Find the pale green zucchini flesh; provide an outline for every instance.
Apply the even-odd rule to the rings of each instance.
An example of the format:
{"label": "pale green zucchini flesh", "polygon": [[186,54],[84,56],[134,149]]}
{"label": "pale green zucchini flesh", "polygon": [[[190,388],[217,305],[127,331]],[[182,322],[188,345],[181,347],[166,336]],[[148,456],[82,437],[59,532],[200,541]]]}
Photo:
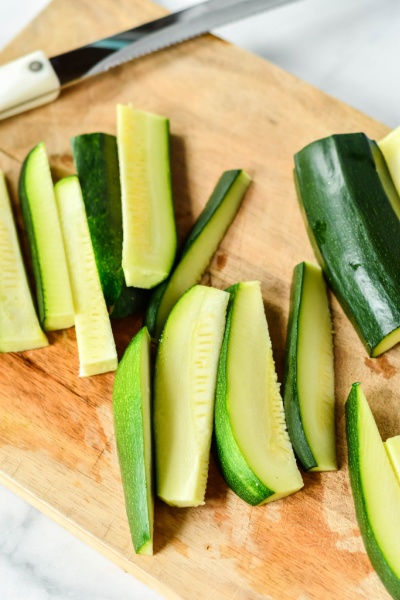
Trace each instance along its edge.
{"label": "pale green zucchini flesh", "polygon": [[279,389],[261,291],[259,282],[238,283],[228,289],[230,295],[224,339],[219,363],[215,415],[215,438],[223,475],[230,486],[242,499],[252,505],[257,505],[284,497],[299,490],[303,485],[286,428],[283,404]]}
{"label": "pale green zucchini flesh", "polygon": [[393,598],[400,599],[400,485],[386,451],[370,408],[359,383],[354,383],[346,403],[346,423],[350,480],[352,489],[358,523],[369,558],[378,575]]}
{"label": "pale green zucchini flesh", "polygon": [[154,388],[154,426],[157,482],[157,495],[169,505],[185,507],[203,505],[207,480],[213,421],[214,400],[218,360],[224,330],[226,309],[229,297],[227,293],[216,289],[202,286],[193,286],[178,302],[168,318],[157,352]]}
{"label": "pale green zucchini flesh", "polygon": [[400,435],[396,436],[388,439],[384,442],[385,448],[395,473],[400,484]]}
{"label": "pale green zucchini flesh", "polygon": [[[383,156],[392,181],[392,185],[394,185],[396,189],[398,197],[400,196],[400,126],[390,132],[386,137],[377,143]],[[394,203],[394,209],[398,217],[400,218],[400,202],[398,201]]]}
{"label": "pale green zucchini flesh", "polygon": [[146,316],[146,322],[151,336],[158,340],[170,311],[178,300],[190,287],[199,282],[226,232],[233,220],[241,204],[245,193],[251,182],[250,178],[244,170],[231,170],[223,173],[204,209],[196,221],[183,246],[177,263],[168,280],[155,289],[148,305]]}
{"label": "pale green zucchini flesh", "polygon": [[286,360],[284,384],[284,405],[289,435],[296,454],[305,470],[318,471],[329,471],[337,469],[335,437],[335,425],[334,404],[335,400],[332,328],[327,293],[321,269],[313,264],[304,262],[294,267],[286,348]]}
{"label": "pale green zucchini flesh", "polygon": [[169,121],[163,117],[135,110],[130,106],[119,104],[117,108],[117,137],[122,199],[123,237],[122,266],[127,286],[150,289],[167,278],[172,268],[175,258],[177,242],[172,193],[169,152]]}
{"label": "pale green zucchini flesh", "polygon": [[24,220],[30,248],[36,284],[36,290],[40,321],[43,328],[48,331],[66,328],[74,326],[74,310],[63,241],[54,193],[50,169],[44,144],[40,143],[29,153],[23,164],[19,182],[19,194],[22,213]]}
{"label": "pale green zucchini flesh", "polygon": [[18,352],[48,346],[48,341],[39,324],[33,303],[19,244],[16,229],[6,185],[4,175],[0,170],[0,352]]}
{"label": "pale green zucchini flesh", "polygon": [[66,251],[74,305],[76,335],[79,355],[80,371],[80,376],[88,376],[115,370],[117,366],[117,354],[109,317],[102,290],[95,259],[79,181],[75,175],[61,180],[56,184],[55,191]]}
{"label": "pale green zucchini flesh", "polygon": [[113,414],[117,448],[125,499],[126,510],[133,543],[136,554],[153,555],[153,536],[154,504],[152,478],[151,398],[150,355],[150,338],[147,330],[144,326],[132,340],[118,366],[113,389]]}

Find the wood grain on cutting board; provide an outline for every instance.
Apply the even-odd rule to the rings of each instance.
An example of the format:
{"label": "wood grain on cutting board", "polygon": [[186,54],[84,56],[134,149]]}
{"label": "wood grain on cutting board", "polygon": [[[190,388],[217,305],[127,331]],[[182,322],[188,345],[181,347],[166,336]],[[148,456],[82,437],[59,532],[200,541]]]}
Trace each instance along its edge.
{"label": "wood grain on cutting board", "polygon": [[[125,515],[113,430],[111,404],[113,373],[80,380],[74,329],[48,334],[52,345],[42,350],[0,355],[0,481],[140,579],[168,597],[191,600],[321,599],[388,598],[364,551],[354,513],[347,472],[343,406],[352,381],[361,380],[384,438],[400,432],[400,348],[394,348],[381,358],[371,360],[333,297],[337,398],[337,423],[340,469],[339,473],[304,475],[305,488],[293,496],[260,508],[248,506],[229,491],[212,461],[205,507],[177,510],[157,502],[155,518],[155,557],[135,557]],[[280,381],[293,265],[313,257],[297,204],[292,180],[293,154],[311,140],[334,133],[362,130],[377,140],[387,132],[385,127],[259,58],[208,35],[123,66],[64,92],[56,103],[0,123],[0,166],[6,173],[14,201],[21,160],[36,143],[45,140],[55,177],[74,171],[68,139],[77,134],[98,131],[115,133],[115,103],[132,102],[136,107],[166,115],[171,119],[173,184],[179,235],[183,236],[201,210],[223,169],[244,167],[255,180],[234,223],[217,252],[204,281],[223,288],[239,280],[261,280]],[[159,16],[164,10],[144,0],[74,0],[56,0],[0,56],[1,63],[39,47],[51,55]],[[113,324],[119,356],[141,323],[133,317]]]}

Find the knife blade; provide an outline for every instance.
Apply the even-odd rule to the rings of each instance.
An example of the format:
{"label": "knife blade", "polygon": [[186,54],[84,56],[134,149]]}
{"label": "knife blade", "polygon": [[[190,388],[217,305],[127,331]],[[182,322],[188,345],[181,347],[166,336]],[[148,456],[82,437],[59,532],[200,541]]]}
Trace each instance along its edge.
{"label": "knife blade", "polygon": [[0,120],[56,100],[62,88],[73,84],[139,57],[204,34],[217,27],[291,2],[296,0],[207,0],[207,1],[122,32],[48,59],[43,51],[36,51],[0,67]]}

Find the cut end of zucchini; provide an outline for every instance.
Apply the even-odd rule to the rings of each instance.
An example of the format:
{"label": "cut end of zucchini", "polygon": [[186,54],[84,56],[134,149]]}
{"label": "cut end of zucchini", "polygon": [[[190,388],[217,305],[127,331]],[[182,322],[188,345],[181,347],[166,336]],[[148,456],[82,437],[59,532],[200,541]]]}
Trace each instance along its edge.
{"label": "cut end of zucchini", "polygon": [[286,427],[282,400],[279,389],[261,291],[259,282],[247,282],[238,284],[228,289],[230,296],[224,340],[219,363],[215,423],[216,442],[224,477],[233,490],[246,501],[253,505],[272,501],[293,493],[303,487],[303,481],[297,466]]}
{"label": "cut end of zucchini", "polygon": [[400,127],[393,130],[378,143],[378,145],[382,153],[394,184],[399,195],[400,195]]}
{"label": "cut end of zucchini", "polygon": [[28,283],[18,240],[12,211],[5,180],[4,175],[0,170],[0,352],[17,352],[44,347],[48,345],[48,341],[39,324],[33,303]]}
{"label": "cut end of zucchini", "polygon": [[56,204],[50,169],[44,143],[39,143],[29,154],[24,162],[20,176],[19,187],[20,201],[32,257],[36,286],[40,319],[43,328],[48,331],[67,328],[74,325],[74,314],[71,290],[62,236]]}
{"label": "cut end of zucchini", "polygon": [[335,402],[332,328],[327,294],[321,268],[304,261],[295,267],[293,275],[290,306],[290,316],[288,326],[284,397],[284,404],[289,434],[295,451],[304,469],[311,471],[328,471],[337,470],[334,408]]}
{"label": "cut end of zucchini", "polygon": [[400,598],[400,485],[383,444],[373,416],[360,384],[353,384],[346,405],[346,422],[350,478],[357,517],[361,532],[368,555],[375,569],[388,591],[395,598]]}
{"label": "cut end of zucchini", "polygon": [[165,280],[172,268],[176,252],[177,240],[173,205],[169,155],[169,120],[163,117],[135,110],[130,106],[118,104],[117,109],[117,135],[122,197],[123,241],[122,266],[127,286],[150,289]]}
{"label": "cut end of zucchini", "polygon": [[157,493],[167,504],[183,507],[203,505],[207,480],[212,428],[216,377],[219,353],[225,324],[225,314],[229,296],[226,292],[202,286],[193,286],[178,302],[168,318],[158,349],[155,376],[154,423],[157,475]]}
{"label": "cut end of zucchini", "polygon": [[387,439],[384,443],[388,456],[400,485],[400,435],[394,437]]}
{"label": "cut end of zucchini", "polygon": [[374,358],[378,357],[396,345],[400,342],[400,327],[393,331],[383,338],[381,342],[373,349],[370,356]]}
{"label": "cut end of zucchini", "polygon": [[67,257],[75,312],[75,325],[79,356],[80,368],[80,376],[89,376],[115,370],[117,366],[117,354],[109,317],[102,290],[96,264],[79,181],[75,175],[59,181],[56,185],[55,190]]}
{"label": "cut end of zucchini", "polygon": [[91,363],[84,363],[80,362],[79,377],[86,377],[101,374],[112,371],[116,370],[118,365],[118,361],[117,357],[113,357],[107,360],[98,361]]}

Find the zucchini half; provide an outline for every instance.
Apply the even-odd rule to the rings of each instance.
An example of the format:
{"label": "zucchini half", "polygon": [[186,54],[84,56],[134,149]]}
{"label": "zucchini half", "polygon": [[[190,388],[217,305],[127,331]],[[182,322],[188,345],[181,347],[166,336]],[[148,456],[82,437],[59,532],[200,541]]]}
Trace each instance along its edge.
{"label": "zucchini half", "polygon": [[168,504],[182,507],[203,505],[207,480],[213,419],[215,388],[219,354],[224,331],[226,310],[229,296],[226,292],[212,288],[198,285],[191,288],[178,302],[168,318],[157,352],[154,386],[154,427],[157,485],[157,494]]}
{"label": "zucchini half", "polygon": [[158,340],[171,309],[183,294],[192,286],[199,282],[226,232],[233,220],[240,206],[251,179],[244,170],[231,170],[223,173],[205,207],[192,228],[183,246],[177,263],[169,278],[154,290],[149,302],[146,314],[146,324],[152,337]]}
{"label": "zucchini half", "polygon": [[59,181],[55,187],[55,192],[63,234],[67,257],[74,304],[75,318],[75,326],[80,366],[80,376],[89,376],[115,370],[117,366],[117,354],[109,317],[102,290],[97,269],[81,191],[78,176],[70,176]]}
{"label": "zucchini half", "polygon": [[237,283],[227,290],[230,294],[224,338],[219,361],[215,413],[215,440],[223,476],[234,492],[251,505],[258,505],[281,498],[297,491],[304,485],[298,469],[286,427],[283,404],[279,389],[261,291],[259,282]]}
{"label": "zucchini half", "polygon": [[29,153],[23,164],[19,180],[19,195],[21,208],[29,243],[36,285],[36,292],[41,326],[47,331],[68,328],[74,325],[74,309],[63,240],[55,198],[53,184],[48,160],[44,143],[40,143]]}
{"label": "zucchini half", "polygon": [[383,444],[373,416],[360,384],[354,383],[346,403],[346,425],[348,448],[349,472],[357,518],[366,550],[373,566],[388,591],[395,600],[400,600],[400,485]]}
{"label": "zucchini half", "polygon": [[312,143],[295,155],[295,178],[298,196],[305,218],[311,243],[328,282],[357,331],[371,357],[378,356],[400,342],[400,221],[388,196],[387,188],[379,175],[377,155],[383,160],[378,147],[361,133],[332,136]]}
{"label": "zucchini half", "polygon": [[334,389],[334,372],[332,328],[327,293],[321,269],[313,264],[303,262],[295,267],[292,282],[290,309],[286,346],[286,359],[284,383],[284,405],[289,435],[296,454],[305,470],[318,471],[329,471],[337,469],[335,440]]}
{"label": "zucchini half", "polygon": [[125,499],[126,511],[136,554],[153,555],[153,537],[154,503],[152,477],[151,397],[150,354],[150,337],[144,326],[130,342],[118,367],[113,388],[113,413],[116,441]]}
{"label": "zucchini half", "polygon": [[75,163],[80,183],[97,267],[106,304],[110,309],[112,318],[120,318],[136,312],[143,308],[146,292],[135,288],[127,288],[122,267],[122,246],[123,240],[121,194],[118,159],[117,141],[115,136],[103,133],[92,133],[77,136],[71,139],[71,144]]}
{"label": "zucchini half", "polygon": [[35,310],[18,241],[16,229],[4,176],[0,170],[0,352],[17,352],[48,346],[48,341],[40,326]]}
{"label": "zucchini half", "polygon": [[118,104],[117,109],[117,137],[122,197],[123,238],[122,265],[127,285],[147,289],[153,288],[167,278],[172,268],[176,254],[177,240],[172,193],[169,148],[169,120],[157,115],[135,110],[130,106]]}

